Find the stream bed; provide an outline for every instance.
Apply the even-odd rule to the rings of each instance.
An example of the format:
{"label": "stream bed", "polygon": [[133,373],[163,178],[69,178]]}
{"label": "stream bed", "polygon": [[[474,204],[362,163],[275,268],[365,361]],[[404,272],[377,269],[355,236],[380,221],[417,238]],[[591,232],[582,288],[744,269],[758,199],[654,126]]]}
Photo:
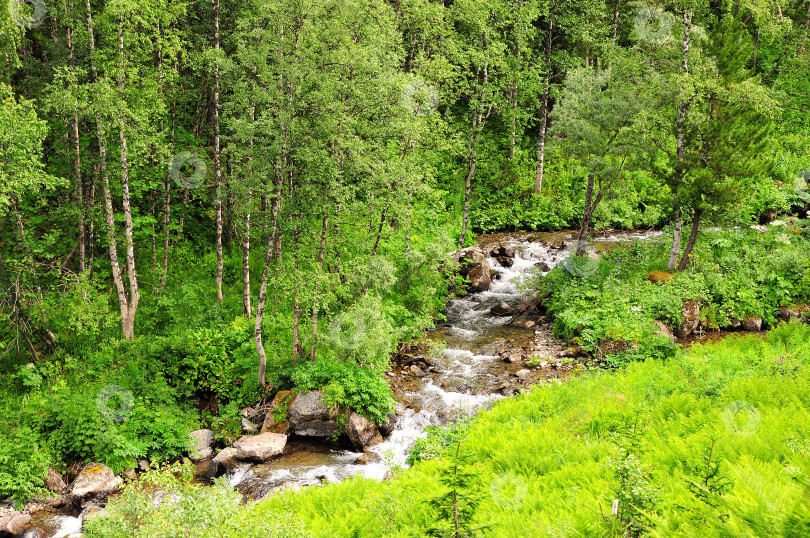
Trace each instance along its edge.
{"label": "stream bed", "polygon": [[[227,478],[248,499],[259,500],[277,487],[307,486],[340,481],[356,475],[382,480],[393,466],[404,466],[410,448],[428,426],[445,424],[461,415],[469,415],[490,407],[505,396],[504,387],[517,387],[517,391],[528,390],[532,383],[552,380],[558,382],[569,374],[555,362],[559,350],[565,349],[565,343],[553,338],[549,324],[541,324],[536,311],[528,311],[521,315],[496,315],[490,312],[492,307],[504,303],[518,312],[533,298],[522,284],[528,276],[563,263],[571,255],[576,236],[570,231],[547,233],[499,233],[480,237],[478,243],[493,271],[492,282],[487,290],[448,301],[445,312],[446,319],[426,334],[442,350],[424,358],[431,364],[417,377],[401,372],[391,380],[398,400],[396,426],[383,442],[369,449],[368,463],[357,463],[362,453],[333,444],[291,436],[282,457],[264,464],[244,464],[230,471]],[[81,530],[83,513],[64,514],[36,513],[31,523],[46,530],[50,538],[61,538]],[[525,366],[502,360],[504,355],[518,347],[548,362],[550,366],[534,369],[533,376],[516,382],[515,374]],[[631,232],[615,233],[594,238],[594,244],[628,243],[659,235],[660,232]],[[514,251],[514,256],[500,262],[489,254],[495,247],[507,247]]]}

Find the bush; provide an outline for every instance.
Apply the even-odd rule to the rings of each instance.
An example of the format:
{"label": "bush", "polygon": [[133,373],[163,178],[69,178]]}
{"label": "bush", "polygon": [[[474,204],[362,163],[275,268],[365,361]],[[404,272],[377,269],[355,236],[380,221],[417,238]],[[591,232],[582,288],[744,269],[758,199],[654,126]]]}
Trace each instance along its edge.
{"label": "bush", "polygon": [[228,485],[225,478],[218,480],[211,486],[193,483],[193,466],[174,465],[150,472],[125,485],[122,494],[109,501],[102,514],[86,518],[84,531],[88,538],[118,538],[124,536],[136,538],[172,538],[180,536],[188,536],[218,538],[304,538],[312,535],[303,531],[300,522],[290,513],[261,511],[261,518],[254,514],[259,511],[254,507],[243,508],[241,494]]}
{"label": "bush", "polygon": [[674,347],[656,334],[655,319],[675,330],[682,324],[683,301],[693,300],[699,303],[702,326],[708,329],[729,327],[733,319],[742,319],[747,316],[760,317],[767,324],[776,324],[779,308],[810,300],[808,243],[803,234],[777,227],[764,234],[746,230],[701,233],[687,269],[665,283],[652,283],[648,276],[650,272],[664,270],[671,238],[649,239],[628,247],[616,247],[602,253],[597,270],[586,278],[570,274],[560,267],[536,281],[537,289],[551,294],[545,301],[549,314],[554,317],[554,332],[567,340],[576,337],[584,349],[598,355],[603,344],[608,341],[627,342],[629,346],[617,346],[616,357],[599,357],[613,366],[633,359],[673,357]]}
{"label": "bush", "polygon": [[23,504],[34,495],[43,495],[47,493],[43,485],[48,473],[48,468],[52,463],[47,449],[42,443],[38,434],[27,426],[19,427],[6,423],[0,417],[0,498],[11,498],[19,505]]}

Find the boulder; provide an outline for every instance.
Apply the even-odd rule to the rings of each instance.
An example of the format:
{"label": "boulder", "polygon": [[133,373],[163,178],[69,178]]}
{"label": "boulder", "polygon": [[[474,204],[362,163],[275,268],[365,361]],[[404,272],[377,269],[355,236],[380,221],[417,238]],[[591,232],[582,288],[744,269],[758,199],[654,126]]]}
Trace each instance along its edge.
{"label": "boulder", "polygon": [[191,439],[195,442],[195,446],[190,455],[190,459],[194,462],[196,462],[211,458],[213,454],[213,449],[215,442],[214,431],[207,429],[200,429],[191,432],[189,435]]}
{"label": "boulder", "polygon": [[513,314],[514,312],[513,308],[504,302],[500,302],[500,303],[492,307],[489,312],[493,315],[498,316],[508,316]]}
{"label": "boulder", "polygon": [[357,413],[352,412],[348,418],[345,425],[345,432],[354,447],[359,450],[364,450],[369,447],[373,446],[382,442],[383,440],[375,424]]}
{"label": "boulder", "polygon": [[45,484],[46,489],[58,495],[64,494],[67,489],[67,486],[60,474],[59,474],[53,469],[49,469]]}
{"label": "boulder", "polygon": [[238,453],[238,449],[231,447],[227,447],[218,453],[212,460],[212,462],[216,462],[216,464],[227,469],[235,466],[239,463],[237,457]]}
{"label": "boulder", "polygon": [[655,272],[651,272],[647,275],[650,282],[659,284],[660,283],[664,283],[676,277],[674,275],[668,272],[660,271]]}
{"label": "boulder", "polygon": [[742,325],[744,330],[749,331],[760,331],[762,328],[762,318],[750,316],[746,316],[742,321]]}
{"label": "boulder", "polygon": [[270,432],[284,434],[288,433],[290,425],[288,418],[288,411],[290,406],[296,398],[296,393],[289,391],[279,391],[275,396],[265,416],[263,426],[262,424],[261,433]]}
{"label": "boulder", "polygon": [[523,358],[522,354],[518,353],[512,353],[514,354],[507,355],[502,358],[503,362],[510,363],[516,363],[520,362]]}
{"label": "boulder", "polygon": [[140,460],[138,463],[138,469],[142,472],[147,472],[151,470],[150,463],[146,460]]}
{"label": "boulder", "polygon": [[415,365],[411,365],[409,368],[412,374],[417,377],[421,378],[426,376],[426,374],[419,366]]}
{"label": "boulder", "polygon": [[96,463],[88,463],[83,468],[73,485],[70,493],[77,498],[83,499],[92,497],[95,498],[102,498],[107,496],[117,490],[123,481],[113,473],[111,469],[102,464]]}
{"label": "boulder", "polygon": [[487,290],[491,283],[491,268],[483,252],[474,247],[470,247],[451,253],[450,256],[459,263],[459,274],[469,280],[468,290],[471,292],[479,292]]}
{"label": "boulder", "polygon": [[600,343],[597,355],[600,358],[610,355],[618,354],[632,349],[635,345],[635,343],[618,340],[605,340]]}
{"label": "boulder", "polygon": [[528,369],[521,369],[515,373],[516,376],[521,379],[526,379],[531,373],[532,372]]}
{"label": "boulder", "polygon": [[514,249],[507,247],[503,246],[499,246],[490,250],[489,256],[497,260],[499,264],[505,267],[511,267],[513,263],[515,255]]}
{"label": "boulder", "polygon": [[382,463],[382,458],[377,452],[366,451],[356,459],[354,463],[363,465],[371,463]]}
{"label": "boulder", "polygon": [[234,444],[234,448],[237,450],[236,457],[241,460],[264,462],[268,461],[282,454],[287,442],[287,435],[267,432],[254,436],[245,436],[241,438]]}
{"label": "boulder", "polygon": [[324,400],[321,391],[312,391],[298,395],[288,409],[288,417],[290,428],[296,435],[316,437],[330,437],[338,433],[337,424]]}
{"label": "boulder", "polygon": [[550,272],[552,270],[552,266],[548,263],[544,261],[540,261],[535,265],[544,273]]}
{"label": "boulder", "polygon": [[26,530],[21,536],[21,538],[47,538],[48,535],[44,529],[37,527],[33,527]]}
{"label": "boulder", "polygon": [[300,394],[288,408],[288,417],[290,422],[295,425],[317,420],[327,420],[331,418],[331,413],[323,398],[323,394],[319,391],[311,391],[309,392]]}
{"label": "boulder", "polygon": [[21,513],[12,508],[0,507],[0,535],[7,533],[12,535],[16,535],[22,532],[27,527],[31,520],[31,515]]}
{"label": "boulder", "polygon": [[780,318],[785,321],[789,321],[802,317],[797,308],[791,307],[781,306],[779,307],[780,313]]}
{"label": "boulder", "polygon": [[678,338],[682,339],[687,337],[691,334],[698,328],[700,320],[699,311],[699,305],[694,300],[688,300],[683,303],[682,311],[684,320],[678,331]]}
{"label": "boulder", "polygon": [[653,322],[657,329],[656,334],[660,335],[668,339],[672,342],[675,342],[675,337],[666,325],[662,321],[656,320]]}
{"label": "boulder", "polygon": [[380,432],[383,436],[387,436],[391,434],[395,428],[397,423],[397,415],[393,413],[389,413],[387,416],[387,420],[382,424],[378,428]]}
{"label": "boulder", "polygon": [[243,417],[241,421],[241,426],[243,433],[254,433],[258,431],[258,427],[246,418]]}

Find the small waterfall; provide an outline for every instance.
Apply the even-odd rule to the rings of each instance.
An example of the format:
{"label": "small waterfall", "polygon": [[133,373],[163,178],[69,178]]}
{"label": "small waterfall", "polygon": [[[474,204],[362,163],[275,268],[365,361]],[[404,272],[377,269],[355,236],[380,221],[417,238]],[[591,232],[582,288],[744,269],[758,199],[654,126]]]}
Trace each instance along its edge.
{"label": "small waterfall", "polygon": [[[410,448],[418,438],[423,437],[427,426],[444,424],[462,414],[470,415],[489,407],[505,396],[493,392],[492,387],[504,373],[504,366],[497,354],[499,349],[521,339],[535,338],[534,330],[511,325],[512,316],[497,316],[490,313],[492,306],[504,303],[515,309],[530,298],[521,286],[522,280],[537,270],[544,274],[570,256],[574,234],[560,235],[566,242],[561,248],[535,239],[538,234],[515,234],[500,240],[497,244],[515,250],[511,263],[502,264],[492,257],[486,258],[495,274],[489,289],[449,301],[445,309],[446,321],[439,327],[427,333],[430,338],[447,346],[431,360],[437,372],[429,371],[418,389],[406,395],[413,408],[399,409],[396,429],[380,444],[369,449],[369,453],[378,457],[365,464],[354,463],[361,453],[345,450],[337,450],[313,443],[269,463],[241,468],[229,476],[230,483],[253,498],[260,498],[269,490],[283,484],[311,485],[323,482],[338,482],[350,476],[360,475],[374,479],[383,479],[391,466],[404,466]],[[629,242],[655,236],[661,232],[622,232],[597,238],[596,242]],[[482,247],[485,252],[496,245]]]}

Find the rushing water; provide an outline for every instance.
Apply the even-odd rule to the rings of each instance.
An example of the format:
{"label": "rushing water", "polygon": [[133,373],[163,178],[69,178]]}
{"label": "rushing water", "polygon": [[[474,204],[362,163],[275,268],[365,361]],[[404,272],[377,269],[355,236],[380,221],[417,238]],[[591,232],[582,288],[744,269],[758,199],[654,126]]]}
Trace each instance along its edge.
{"label": "rushing water", "polygon": [[[528,293],[520,284],[541,262],[552,267],[570,257],[574,234],[566,232],[553,234],[504,234],[482,242],[482,249],[486,252],[499,245],[514,248],[515,254],[509,267],[488,256],[488,261],[495,273],[489,290],[449,301],[445,310],[446,321],[428,333],[430,339],[446,346],[438,356],[430,358],[436,372],[428,372],[417,389],[404,395],[401,400],[407,407],[400,406],[396,428],[383,442],[368,451],[379,456],[379,461],[363,464],[354,463],[361,453],[307,441],[291,440],[283,458],[264,464],[242,467],[229,476],[230,483],[252,498],[259,498],[272,488],[285,484],[310,485],[323,481],[338,482],[349,476],[360,475],[381,480],[392,465],[404,466],[409,449],[427,426],[444,424],[461,413],[469,414],[490,406],[503,397],[492,390],[506,366],[498,359],[497,350],[508,344],[534,337],[534,330],[511,325],[512,317],[490,314],[491,307],[502,302],[514,307],[529,300]],[[622,232],[596,239],[595,243],[631,242],[660,234],[655,232]]]}
{"label": "rushing water", "polygon": [[[535,338],[534,330],[510,324],[513,318],[509,316],[496,316],[490,313],[492,306],[504,302],[515,308],[530,299],[521,282],[542,264],[550,268],[570,257],[573,238],[572,232],[536,233],[499,234],[483,240],[480,247],[486,252],[499,245],[514,249],[515,255],[510,266],[505,266],[489,256],[488,261],[495,273],[490,288],[485,291],[449,301],[445,310],[446,321],[427,333],[430,339],[445,346],[441,353],[431,358],[434,368],[420,382],[416,389],[404,394],[399,405],[396,428],[382,443],[370,449],[380,459],[364,464],[355,463],[361,453],[305,439],[291,439],[282,458],[263,464],[253,465],[246,464],[229,472],[228,481],[249,497],[257,500],[274,488],[285,484],[308,485],[340,481],[351,476],[359,475],[382,480],[392,465],[404,466],[409,449],[429,425],[442,425],[462,413],[469,414],[490,406],[503,397],[493,388],[504,377],[505,365],[498,359],[497,352],[506,345]],[[53,537],[61,537],[81,529],[82,514],[77,517],[57,516],[50,518],[57,530]],[[596,239],[595,243],[632,242],[661,234],[658,232],[622,232]]]}

